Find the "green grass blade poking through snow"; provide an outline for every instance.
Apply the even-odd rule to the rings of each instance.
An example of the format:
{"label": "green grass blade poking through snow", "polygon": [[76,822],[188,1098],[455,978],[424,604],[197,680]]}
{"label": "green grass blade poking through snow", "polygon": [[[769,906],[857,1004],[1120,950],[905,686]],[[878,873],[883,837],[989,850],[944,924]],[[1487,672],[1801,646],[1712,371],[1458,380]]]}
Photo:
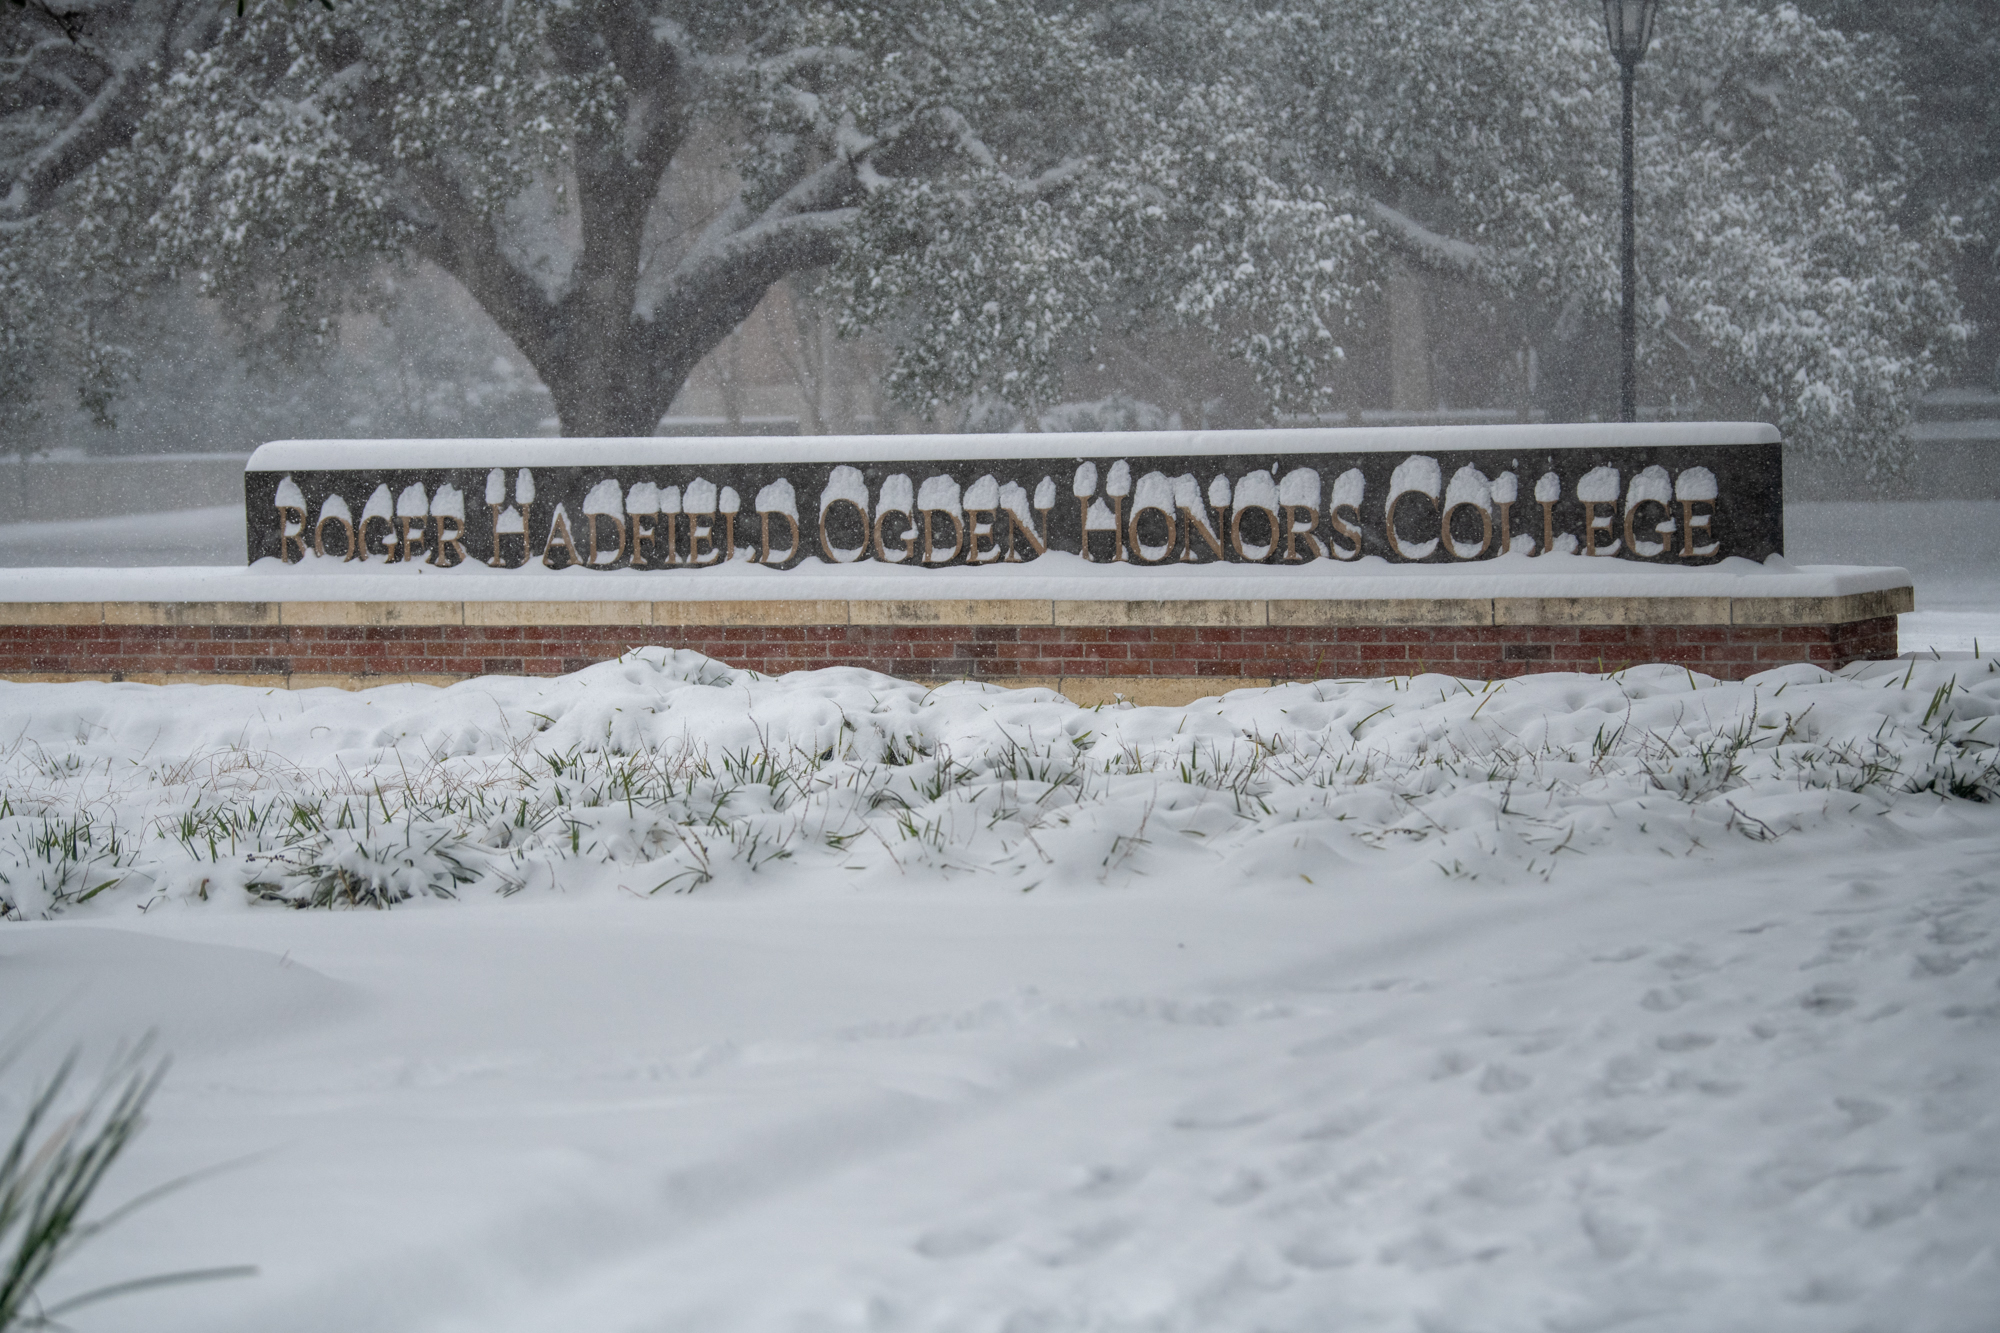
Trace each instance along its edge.
{"label": "green grass blade poking through snow", "polygon": [[94,1221],[82,1216],[107,1172],[143,1126],[145,1109],[169,1066],[167,1059],[149,1060],[149,1043],[145,1043],[116,1065],[75,1111],[58,1115],[78,1057],[73,1051],[33,1096],[0,1157],[0,1333],[58,1327],[55,1316],[94,1301],[154,1287],[204,1279],[253,1275],[255,1269],[234,1267],[157,1275],[97,1288],[45,1308],[38,1299],[37,1290],[52,1271],[77,1248],[127,1214],[186,1182],[176,1181],[146,1193]]}

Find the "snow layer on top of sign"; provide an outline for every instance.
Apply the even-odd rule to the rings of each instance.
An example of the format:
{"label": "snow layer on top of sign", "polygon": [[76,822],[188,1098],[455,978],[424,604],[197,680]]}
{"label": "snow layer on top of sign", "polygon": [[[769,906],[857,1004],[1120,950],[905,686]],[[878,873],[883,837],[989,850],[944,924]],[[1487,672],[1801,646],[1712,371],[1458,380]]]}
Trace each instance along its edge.
{"label": "snow layer on top of sign", "polygon": [[871,562],[864,567],[808,561],[788,571],[756,564],[751,547],[724,565],[663,571],[550,569],[538,563],[500,573],[473,561],[447,570],[420,564],[370,564],[365,573],[335,558],[287,564],[268,557],[249,567],[24,568],[0,571],[0,603],[55,601],[343,601],[681,600],[685,601],[943,598],[1168,601],[1180,600],[1645,597],[1826,597],[1912,586],[1911,574],[1898,566],[1792,565],[1779,555],[1760,563],[1733,557],[1708,567],[1652,566],[1636,561],[1557,553],[1533,558],[1519,553],[1455,565],[1393,563],[1371,555],[1352,561],[1318,560],[1302,565],[1186,564],[1147,568],[1084,561],[1074,554],[1051,551],[1025,564],[930,569]]}
{"label": "snow layer on top of sign", "polygon": [[1714,447],[1779,443],[1782,437],[1773,425],[1746,422],[1301,428],[1261,430],[774,437],[385,440],[290,440],[267,443],[252,453],[245,471],[519,467],[691,465],[804,463],[932,462],[956,459],[1211,456],[1257,457],[1295,453],[1372,453],[1697,446]]}

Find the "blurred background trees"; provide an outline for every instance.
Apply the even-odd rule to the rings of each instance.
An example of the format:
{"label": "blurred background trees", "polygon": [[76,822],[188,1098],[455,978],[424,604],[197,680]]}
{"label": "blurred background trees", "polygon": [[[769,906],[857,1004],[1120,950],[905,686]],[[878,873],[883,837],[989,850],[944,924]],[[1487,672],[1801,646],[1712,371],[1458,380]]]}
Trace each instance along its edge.
{"label": "blurred background trees", "polygon": [[[773,0],[727,7],[662,0],[366,0],[234,10],[191,0],[75,0],[73,32],[20,13],[0,22],[0,398],[9,444],[143,450],[241,448],[271,436],[1097,427],[1611,416],[1615,393],[1616,78],[1593,0],[1087,4],[889,3],[864,10]],[[1892,5],[1859,0],[1684,0],[1667,6],[1640,83],[1641,401],[1652,414],[1774,419],[1816,464],[1847,477],[1893,478],[1914,401],[1937,384],[1992,380],[1996,213],[1994,46],[1971,0]]]}

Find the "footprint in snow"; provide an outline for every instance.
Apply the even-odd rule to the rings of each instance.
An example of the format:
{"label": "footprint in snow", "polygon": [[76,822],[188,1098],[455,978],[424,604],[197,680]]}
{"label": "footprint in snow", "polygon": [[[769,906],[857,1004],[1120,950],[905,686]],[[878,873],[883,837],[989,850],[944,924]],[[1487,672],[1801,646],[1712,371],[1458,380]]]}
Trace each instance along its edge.
{"label": "footprint in snow", "polygon": [[1266,1183],[1262,1176],[1253,1171],[1238,1170],[1222,1186],[1211,1193],[1210,1198],[1218,1206],[1235,1207],[1255,1200],[1266,1192]]}
{"label": "footprint in snow", "polygon": [[1094,1199],[1110,1198],[1124,1193],[1137,1184],[1144,1174],[1142,1169],[1100,1166],[1090,1168],[1083,1180],[1072,1191],[1078,1197]]}
{"label": "footprint in snow", "polygon": [[1552,1146],[1564,1156],[1599,1147],[1623,1147],[1646,1141],[1664,1131],[1665,1126],[1616,1116],[1590,1118],[1580,1122],[1564,1122],[1553,1127],[1549,1135]]}
{"label": "footprint in snow", "polygon": [[1890,1115],[1890,1108],[1879,1102],[1859,1097],[1836,1097],[1835,1106],[1848,1119],[1848,1129],[1859,1129],[1874,1124]]}
{"label": "footprint in snow", "polygon": [[1351,1250],[1332,1242],[1323,1236],[1309,1235],[1280,1245],[1278,1252],[1289,1264],[1312,1271],[1324,1271],[1352,1266],[1359,1261],[1360,1256]]}
{"label": "footprint in snow", "polygon": [[1488,1262],[1506,1253],[1506,1247],[1495,1244],[1480,1245],[1464,1243],[1435,1228],[1427,1228],[1385,1247],[1379,1255],[1385,1265],[1409,1267],[1420,1272],[1455,1266],[1469,1262]]}
{"label": "footprint in snow", "polygon": [[1952,953],[1920,953],[1915,956],[1911,976],[1920,979],[1935,977],[1947,977],[1955,974],[1971,960],[1971,956]]}
{"label": "footprint in snow", "polygon": [[1710,1034],[1698,1032],[1682,1032],[1658,1036],[1655,1044],[1663,1051],[1674,1053],[1683,1053],[1706,1048],[1714,1044],[1717,1038]]}
{"label": "footprint in snow", "polygon": [[1298,1133],[1298,1138],[1306,1141],[1346,1139],[1365,1130],[1380,1118],[1380,1113],[1372,1108],[1360,1106],[1349,1106],[1318,1118]]}
{"label": "footprint in snow", "polygon": [[1564,1048],[1573,1038],[1574,1034],[1564,1029],[1551,1028],[1522,1034],[1515,1040],[1511,1048],[1513,1054],[1519,1057],[1535,1056]]}
{"label": "footprint in snow", "polygon": [[1831,1017],[1853,1009],[1856,1003],[1852,993],[1854,989],[1851,985],[1839,984],[1822,984],[1812,988],[1799,998],[1799,1007],[1816,1016]]}
{"label": "footprint in snow", "polygon": [[1502,1064],[1489,1064],[1482,1075],[1477,1088],[1481,1093],[1490,1095],[1520,1092],[1530,1086],[1533,1080],[1529,1075]]}
{"label": "footprint in snow", "polygon": [[1643,1227],[1634,1222],[1616,1217],[1601,1209],[1593,1208],[1584,1210],[1581,1221],[1582,1228],[1598,1258],[1607,1262],[1616,1262],[1630,1256],[1639,1246],[1645,1234]]}
{"label": "footprint in snow", "polygon": [[928,1232],[918,1238],[913,1247],[921,1256],[933,1259],[952,1259],[979,1253],[992,1247],[1009,1233],[999,1223],[980,1223],[963,1226],[940,1228]]}
{"label": "footprint in snow", "polygon": [[1633,1095],[1645,1090],[1652,1081],[1657,1071],[1656,1063],[1649,1054],[1627,1054],[1615,1055],[1605,1062],[1600,1080],[1595,1091],[1604,1097],[1620,1097]]}
{"label": "footprint in snow", "polygon": [[1661,1013],[1670,1012],[1699,997],[1701,993],[1694,986],[1676,985],[1669,988],[1650,988],[1639,1002],[1641,1007],[1651,1012]]}
{"label": "footprint in snow", "polygon": [[1136,1223],[1128,1219],[1118,1218],[1071,1229],[1058,1236],[1031,1243],[1025,1247],[1030,1256],[1045,1266],[1055,1268],[1070,1267],[1089,1262],[1109,1250],[1136,1230]]}
{"label": "footprint in snow", "polygon": [[1267,1120],[1273,1115],[1272,1109],[1262,1104],[1247,1105],[1231,1101],[1198,1102],[1185,1108],[1172,1119],[1171,1124],[1175,1129],[1202,1131],[1226,1130],[1252,1127]]}
{"label": "footprint in snow", "polygon": [[1437,1081],[1443,1081],[1464,1074],[1477,1066],[1478,1061],[1468,1054],[1455,1050],[1445,1050],[1438,1055],[1432,1067],[1431,1078]]}

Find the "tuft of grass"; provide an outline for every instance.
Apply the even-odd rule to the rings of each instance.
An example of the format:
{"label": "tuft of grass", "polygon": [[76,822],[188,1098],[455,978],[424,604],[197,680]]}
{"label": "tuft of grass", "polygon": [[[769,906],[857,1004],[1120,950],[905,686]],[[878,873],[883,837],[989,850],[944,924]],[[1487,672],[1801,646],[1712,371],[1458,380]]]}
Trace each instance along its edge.
{"label": "tuft of grass", "polygon": [[180,1179],[139,1195],[94,1221],[83,1216],[105,1175],[144,1125],[144,1111],[167,1071],[167,1059],[149,1060],[149,1042],[143,1042],[87,1095],[78,1109],[58,1115],[79,1058],[73,1051],[34,1095],[0,1158],[0,1333],[61,1327],[58,1316],[104,1299],[187,1282],[254,1275],[256,1269],[239,1266],[159,1274],[98,1287],[47,1307],[37,1295],[48,1275],[80,1247],[124,1217],[186,1183]]}

